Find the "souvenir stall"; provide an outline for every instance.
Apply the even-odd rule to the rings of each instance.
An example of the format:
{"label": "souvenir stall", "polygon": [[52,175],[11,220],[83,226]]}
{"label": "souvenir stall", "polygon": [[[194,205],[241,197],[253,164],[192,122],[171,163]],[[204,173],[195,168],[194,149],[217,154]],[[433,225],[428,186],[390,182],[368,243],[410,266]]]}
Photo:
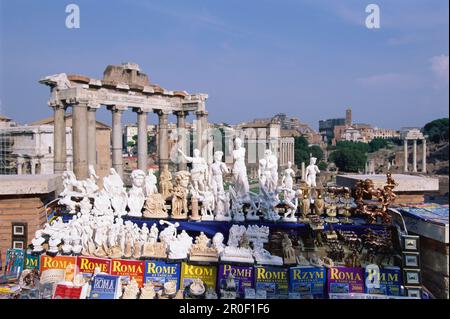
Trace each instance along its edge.
{"label": "souvenir stall", "polygon": [[[165,166],[158,180],[152,171],[134,170],[131,175],[133,185],[127,190],[121,178],[113,168],[103,180],[103,189],[97,187],[97,176],[91,166],[89,179],[78,181],[72,172],[64,173],[64,188],[52,213],[51,221],[35,233],[28,251],[8,250],[6,278],[19,278],[18,296],[25,298],[156,299],[219,299],[390,298],[420,298],[420,273],[407,270],[403,256],[405,245],[413,249],[414,237],[403,237],[390,216],[389,206],[395,199],[395,182],[388,173],[384,188],[375,188],[370,180],[361,181],[355,189],[340,187],[325,187],[316,184],[316,177],[320,172],[313,157],[306,169],[306,179],[294,184],[295,173],[290,167],[280,172],[277,158],[268,149],[259,163],[259,192],[250,191],[245,162],[245,149],[238,137],[232,154],[235,161],[230,169],[222,160],[223,152],[214,153],[214,162],[209,166],[196,149],[191,158],[180,152],[191,165],[191,170],[173,173]],[[233,183],[225,189],[223,178],[231,174]]]}

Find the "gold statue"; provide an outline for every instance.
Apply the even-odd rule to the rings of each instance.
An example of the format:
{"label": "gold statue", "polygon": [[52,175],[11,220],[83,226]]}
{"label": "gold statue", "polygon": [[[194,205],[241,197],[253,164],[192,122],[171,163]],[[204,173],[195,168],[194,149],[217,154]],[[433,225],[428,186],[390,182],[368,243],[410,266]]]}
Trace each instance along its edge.
{"label": "gold statue", "polygon": [[160,191],[162,195],[163,199],[168,199],[166,198],[170,196],[173,186],[172,181],[172,175],[169,170],[168,165],[169,164],[164,164],[162,172],[160,174]]}
{"label": "gold statue", "polygon": [[188,207],[187,198],[189,181],[190,173],[186,171],[181,171],[177,173],[175,181],[176,181],[176,184],[172,191],[172,218],[177,219],[187,219],[188,215]]}

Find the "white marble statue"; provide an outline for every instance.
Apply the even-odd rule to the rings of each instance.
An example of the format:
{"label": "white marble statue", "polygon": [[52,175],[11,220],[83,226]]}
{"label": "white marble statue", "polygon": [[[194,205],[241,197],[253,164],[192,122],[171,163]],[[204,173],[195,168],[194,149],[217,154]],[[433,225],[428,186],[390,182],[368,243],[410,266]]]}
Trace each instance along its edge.
{"label": "white marble statue", "polygon": [[295,171],[292,168],[292,163],[289,161],[288,160],[287,167],[284,171],[281,183],[283,187],[288,189],[291,190],[293,189],[295,175]]}
{"label": "white marble statue", "polygon": [[69,255],[72,253],[73,249],[72,243],[73,239],[71,233],[68,231],[67,231],[62,234],[62,238],[63,244],[61,248],[62,251],[64,255]]}
{"label": "white marble statue", "polygon": [[32,252],[35,253],[39,254],[43,252],[44,250],[43,246],[42,246],[45,242],[46,241],[44,237],[42,237],[43,233],[43,231],[41,230],[37,230],[35,233],[35,235],[31,242],[31,243],[33,247]]}
{"label": "white marble statue", "polygon": [[187,257],[193,242],[193,238],[191,237],[183,230],[176,238],[171,241],[170,242],[168,246],[168,258],[171,259],[186,259]]}
{"label": "white marble statue", "polygon": [[218,200],[215,204],[215,220],[218,221],[231,221],[232,217],[230,211],[230,197],[229,192],[222,192],[218,194]]}
{"label": "white marble statue", "polygon": [[259,171],[260,187],[264,187],[269,192],[274,192],[277,186],[278,182],[278,160],[276,156],[272,154],[271,150],[267,149],[264,153],[264,158],[260,160],[259,165]]}
{"label": "white marble statue", "polygon": [[58,244],[59,246],[61,243],[61,234],[58,232],[54,232],[49,239],[48,244],[49,244],[49,248],[47,251],[48,254],[54,255],[58,254],[59,250]]}
{"label": "white marble statue", "polygon": [[199,199],[202,203],[201,212],[201,220],[206,221],[210,221],[214,220],[215,199],[213,192],[212,192],[207,189],[203,192],[199,191],[200,195]]}
{"label": "white marble statue", "polygon": [[76,214],[76,210],[77,202],[76,202],[71,199],[72,197],[69,195],[65,195],[65,196],[60,199],[59,198],[58,204],[60,205],[64,205],[66,208],[68,212],[68,213],[73,215]]}
{"label": "white marble statue", "polygon": [[114,168],[110,168],[110,175],[104,177],[103,180],[103,186],[105,191],[110,194],[113,195],[117,193],[119,188],[121,189],[124,188],[124,184],[120,176],[116,171]]}
{"label": "white marble statue", "polygon": [[234,179],[234,185],[237,195],[243,203],[244,202],[249,201],[249,185],[246,166],[245,164],[246,150],[242,145],[242,141],[240,138],[236,138],[234,144],[235,142],[235,148],[232,153],[234,161],[233,167],[232,171]]}
{"label": "white marble statue", "polygon": [[142,217],[142,209],[144,205],[145,201],[144,189],[145,185],[145,173],[141,170],[138,169],[133,171],[131,175],[132,181],[132,187],[129,192],[128,196],[128,200],[127,204],[128,204],[129,211],[128,215],[132,217]]}
{"label": "white marble statue", "polygon": [[217,202],[219,193],[224,192],[223,174],[228,174],[229,170],[224,162],[222,162],[223,152],[217,150],[214,154],[214,162],[210,165],[209,170],[210,182],[210,186],[214,195],[215,202]]}
{"label": "white marble statue", "polygon": [[260,187],[260,208],[263,214],[263,216],[264,220],[273,222],[277,221],[281,218],[278,214],[276,210],[277,205],[280,203],[280,200],[276,189],[274,192],[270,192],[264,187]]}
{"label": "white marble statue", "polygon": [[306,178],[306,182],[309,188],[310,187],[316,187],[316,175],[321,172],[316,164],[316,162],[317,158],[313,157],[310,158],[310,163],[306,168],[306,172],[305,174]]}
{"label": "white marble statue", "polygon": [[75,175],[72,171],[68,170],[63,173],[63,184],[64,188],[63,193],[62,191],[60,195],[61,197],[68,196],[81,196],[85,195],[86,191],[83,182],[77,180]]}
{"label": "white marble statue", "polygon": [[93,206],[90,201],[88,197],[84,197],[78,204],[79,210],[80,208],[80,213],[84,215],[89,214],[90,214],[93,207]]}
{"label": "white marble statue", "polygon": [[212,239],[212,246],[216,249],[219,254],[225,249],[225,244],[223,243],[224,239],[224,237],[222,233],[219,232],[215,234]]}
{"label": "white marble statue", "polygon": [[153,169],[148,169],[148,174],[145,179],[145,193],[146,197],[147,197],[152,194],[158,193],[157,183],[157,179],[154,173]]}
{"label": "white marble statue", "polygon": [[204,191],[207,179],[207,173],[208,167],[205,159],[200,156],[201,155],[200,150],[194,148],[193,154],[193,158],[188,156],[179,148],[178,151],[186,161],[192,163],[192,168],[190,172],[191,174],[191,181],[193,186],[196,191]]}
{"label": "white marble statue", "polygon": [[232,186],[230,186],[229,191],[229,192],[231,199],[231,206],[232,220],[236,222],[241,222],[245,221],[245,216],[243,211],[243,207],[244,205],[240,200],[237,194]]}
{"label": "white marble statue", "polygon": [[159,221],[160,225],[167,225],[167,227],[161,231],[159,235],[160,241],[167,245],[172,241],[176,239],[177,233],[177,227],[179,227],[179,222],[173,223],[165,220],[161,220]]}
{"label": "white marble statue", "polygon": [[284,197],[282,202],[288,207],[286,211],[282,220],[285,222],[295,222],[297,221],[297,217],[295,215],[296,212],[298,207],[298,199],[300,194],[301,196],[301,191],[294,191],[293,189],[285,188],[284,190],[283,188]]}
{"label": "white marble statue", "polygon": [[93,165],[89,165],[88,168],[89,173],[89,177],[84,181],[84,186],[86,191],[86,195],[89,197],[93,197],[95,194],[99,189],[97,185],[97,181],[99,178],[96,173]]}
{"label": "white marble statue", "polygon": [[101,192],[97,194],[97,195],[94,199],[94,206],[92,210],[92,214],[95,216],[101,216],[106,215],[113,214],[113,212],[111,206],[110,199],[109,195],[104,192]]}
{"label": "white marble statue", "polygon": [[148,236],[148,242],[151,244],[156,243],[158,240],[159,230],[156,224],[155,223],[151,226],[150,231],[150,232]]}

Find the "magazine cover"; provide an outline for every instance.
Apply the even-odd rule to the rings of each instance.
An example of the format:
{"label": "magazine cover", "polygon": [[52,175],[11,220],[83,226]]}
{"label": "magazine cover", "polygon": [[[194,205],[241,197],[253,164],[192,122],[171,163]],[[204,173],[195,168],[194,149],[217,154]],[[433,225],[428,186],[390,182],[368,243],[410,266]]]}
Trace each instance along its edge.
{"label": "magazine cover", "polygon": [[219,267],[218,280],[218,284],[220,288],[225,286],[225,283],[229,275],[233,275],[239,295],[244,297],[245,289],[254,288],[254,280],[255,272],[253,266],[240,266],[228,264],[221,264]]}
{"label": "magazine cover", "polygon": [[98,274],[94,277],[91,285],[91,289],[89,299],[118,299],[120,295],[120,277],[111,275]]}
{"label": "magazine cover", "polygon": [[[401,281],[401,271],[399,267],[387,267],[385,268],[379,268],[378,272],[372,269],[367,269],[366,267],[365,276],[366,288],[365,292],[368,294],[379,294],[391,296],[399,296],[402,282]],[[368,287],[368,283],[373,283],[377,281],[379,282],[379,287]]]}
{"label": "magazine cover", "polygon": [[175,281],[177,289],[178,290],[180,286],[180,272],[181,268],[180,263],[168,263],[164,261],[157,261],[149,260],[145,262],[144,282],[153,282],[156,291],[157,291],[163,288],[164,283],[171,281]]}
{"label": "magazine cover", "polygon": [[304,298],[319,298],[323,297],[325,293],[326,281],[326,270],[324,267],[303,266],[291,267],[289,270],[289,294],[298,294]]}
{"label": "magazine cover", "polygon": [[65,270],[74,266],[76,266],[76,257],[68,256],[57,256],[53,257],[45,255],[41,255],[40,264],[40,271],[41,273],[46,270],[53,269],[63,269]]}
{"label": "magazine cover", "polygon": [[6,254],[5,271],[4,273],[6,277],[15,277],[19,276],[21,272],[24,268],[24,251],[21,249],[7,249]]}
{"label": "magazine cover", "polygon": [[255,269],[255,284],[256,290],[265,290],[267,293],[267,299],[286,299],[288,296],[288,272],[287,268],[272,266],[256,266]]}
{"label": "magazine cover", "polygon": [[118,276],[128,276],[132,278],[135,278],[140,288],[143,286],[144,271],[145,263],[144,261],[133,260],[129,260],[113,259],[111,263],[111,275]]}
{"label": "magazine cover", "polygon": [[187,287],[193,280],[198,278],[202,280],[206,287],[212,287],[216,290],[217,267],[215,266],[198,265],[194,265],[183,262],[181,266],[181,277],[180,281],[183,288]]}
{"label": "magazine cover", "polygon": [[39,271],[39,265],[40,259],[38,255],[34,255],[30,253],[27,253],[25,257],[25,264],[24,268],[27,269],[38,269]]}
{"label": "magazine cover", "polygon": [[111,260],[109,259],[92,257],[78,256],[76,265],[77,264],[79,272],[85,274],[93,274],[95,269],[97,268],[103,273],[109,274],[111,271]]}
{"label": "magazine cover", "polygon": [[353,293],[364,293],[364,268],[342,267],[330,267],[328,270],[327,280],[328,282],[328,293],[344,294]]}

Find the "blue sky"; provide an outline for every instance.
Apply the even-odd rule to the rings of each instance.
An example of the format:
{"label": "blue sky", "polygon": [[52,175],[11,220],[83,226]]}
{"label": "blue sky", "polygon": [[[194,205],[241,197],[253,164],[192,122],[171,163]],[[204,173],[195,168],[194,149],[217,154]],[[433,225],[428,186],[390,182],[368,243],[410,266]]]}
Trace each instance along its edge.
{"label": "blue sky", "polygon": [[[233,123],[271,116],[279,111],[294,116],[316,128],[320,119],[343,117],[345,108],[352,106],[354,120],[380,127],[395,128],[406,126],[421,126],[431,119],[448,116],[449,91],[448,72],[448,0],[442,0],[245,0],[184,0],[147,1],[137,0],[88,1],[83,0],[63,1],[0,0],[0,112],[23,124],[53,114],[47,104],[49,89],[37,82],[44,76],[61,72],[82,74],[101,79],[105,65],[131,61],[136,62],[152,81],[166,88],[209,93],[207,105],[211,121]],[[366,6],[370,3],[378,4],[381,11],[381,29],[365,28]],[[65,8],[70,2],[80,6],[81,29],[67,29]],[[105,109],[98,113],[98,119],[110,123],[110,115]],[[124,117],[124,122],[135,122],[135,115],[130,111]]]}

